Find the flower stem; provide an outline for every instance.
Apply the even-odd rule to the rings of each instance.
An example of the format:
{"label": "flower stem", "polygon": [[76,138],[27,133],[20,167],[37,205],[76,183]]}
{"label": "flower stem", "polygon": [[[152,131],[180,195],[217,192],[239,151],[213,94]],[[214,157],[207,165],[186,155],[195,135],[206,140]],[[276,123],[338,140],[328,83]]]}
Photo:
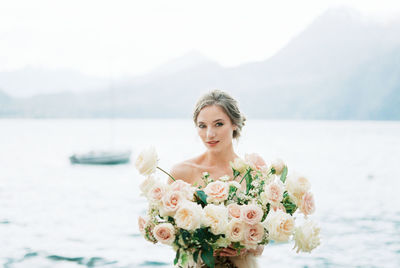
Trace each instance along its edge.
{"label": "flower stem", "polygon": [[247,177],[251,170],[250,167],[242,178],[240,182],[241,185],[242,181],[246,178],[246,175]]}
{"label": "flower stem", "polygon": [[177,180],[173,177],[167,172],[161,168],[157,166],[157,168],[166,174],[174,181],[175,181]]}

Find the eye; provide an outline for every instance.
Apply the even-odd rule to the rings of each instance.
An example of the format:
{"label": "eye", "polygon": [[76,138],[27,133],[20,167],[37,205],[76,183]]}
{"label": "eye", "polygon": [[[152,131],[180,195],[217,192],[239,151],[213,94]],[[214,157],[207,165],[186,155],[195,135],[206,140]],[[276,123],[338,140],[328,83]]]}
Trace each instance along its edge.
{"label": "eye", "polygon": [[222,126],[225,125],[221,122],[218,122],[217,121],[216,126]]}
{"label": "eye", "polygon": [[207,127],[203,124],[198,125],[199,128],[203,128]]}

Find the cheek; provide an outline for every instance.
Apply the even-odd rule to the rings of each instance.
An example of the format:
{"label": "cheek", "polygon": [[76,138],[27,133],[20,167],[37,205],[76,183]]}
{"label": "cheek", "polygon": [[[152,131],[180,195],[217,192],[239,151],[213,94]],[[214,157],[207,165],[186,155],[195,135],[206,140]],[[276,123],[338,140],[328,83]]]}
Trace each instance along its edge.
{"label": "cheek", "polygon": [[221,132],[222,132],[224,136],[231,138],[233,138],[233,128],[228,126],[224,127],[222,130],[221,128]]}

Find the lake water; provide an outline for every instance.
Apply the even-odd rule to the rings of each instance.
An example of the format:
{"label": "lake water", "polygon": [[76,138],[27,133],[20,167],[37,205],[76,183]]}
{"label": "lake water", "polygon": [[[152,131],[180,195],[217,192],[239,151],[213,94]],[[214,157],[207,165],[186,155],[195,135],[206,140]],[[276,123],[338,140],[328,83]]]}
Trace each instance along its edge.
{"label": "lake water", "polygon": [[[137,224],[137,216],[146,212],[146,200],[139,196],[138,186],[142,180],[131,163],[117,166],[90,166],[70,165],[68,158],[72,153],[108,147],[133,149],[133,158],[142,148],[152,145],[156,146],[160,159],[160,166],[169,169],[172,164],[201,153],[203,147],[190,120],[69,120],[42,120],[4,119],[0,122],[0,263],[6,267],[172,267],[174,252],[167,246],[150,244],[140,236]],[[318,207],[312,218],[319,222],[322,229],[322,245],[310,254],[296,254],[292,249],[293,243],[271,244],[266,247],[260,261],[261,267],[400,267],[400,122],[318,121],[284,121],[250,120],[236,148],[240,155],[249,152],[258,152],[268,161],[280,156],[289,165],[289,172],[294,170],[309,178]]]}

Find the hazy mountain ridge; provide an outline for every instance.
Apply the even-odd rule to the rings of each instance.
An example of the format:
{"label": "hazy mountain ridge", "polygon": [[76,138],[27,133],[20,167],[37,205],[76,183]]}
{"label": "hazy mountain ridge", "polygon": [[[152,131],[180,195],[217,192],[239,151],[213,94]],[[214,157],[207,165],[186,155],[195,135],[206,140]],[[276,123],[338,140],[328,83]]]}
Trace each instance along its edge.
{"label": "hazy mountain ridge", "polygon": [[127,79],[113,83],[112,87],[103,81],[98,91],[92,91],[80,94],[64,93],[37,96],[23,99],[11,98],[0,92],[0,117],[106,117],[112,115],[123,117],[190,117],[196,99],[207,90],[218,88],[227,90],[239,99],[244,112],[251,117],[268,118],[339,119],[373,119],[400,120],[400,34],[400,21],[384,26],[364,20],[358,14],[348,10],[339,9],[326,12],[272,57],[264,61],[245,64],[234,68],[225,68],[197,53],[193,52],[164,65],[147,75]]}

